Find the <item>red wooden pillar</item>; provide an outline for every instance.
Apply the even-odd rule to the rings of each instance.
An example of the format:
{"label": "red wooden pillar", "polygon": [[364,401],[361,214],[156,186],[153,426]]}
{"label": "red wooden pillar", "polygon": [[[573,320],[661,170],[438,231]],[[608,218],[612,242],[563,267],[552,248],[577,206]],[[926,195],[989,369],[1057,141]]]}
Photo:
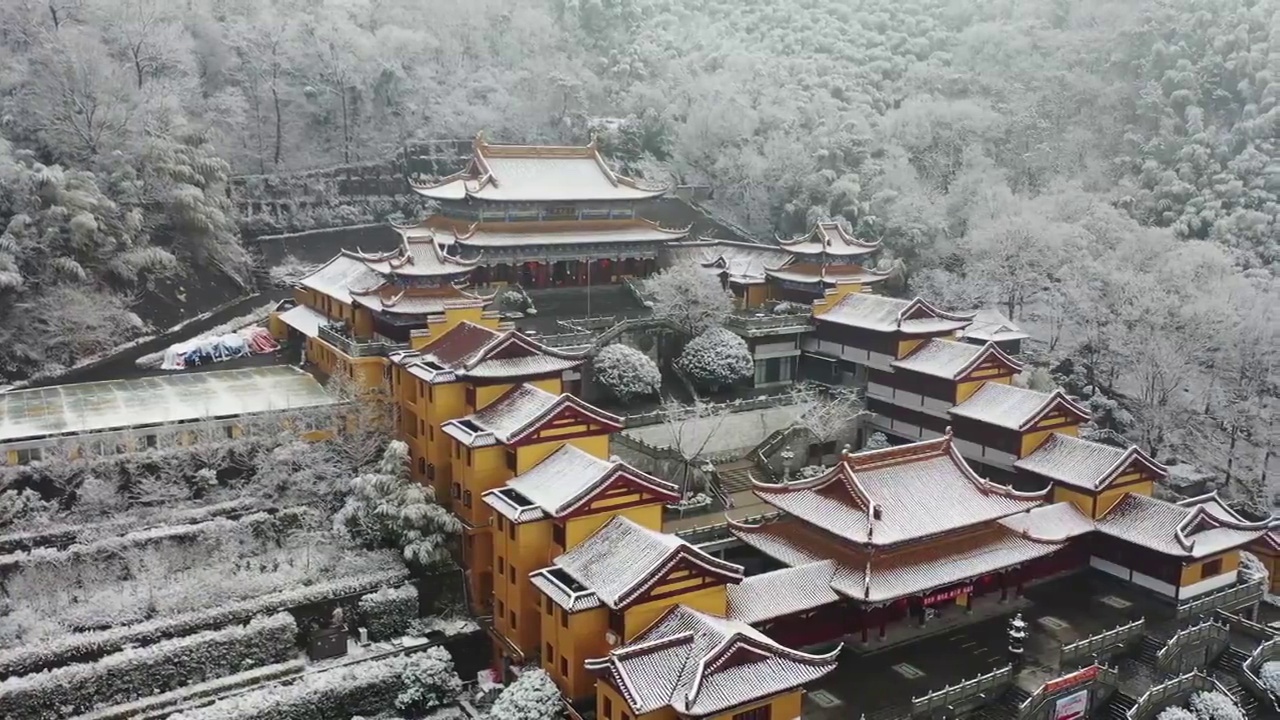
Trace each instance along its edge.
{"label": "red wooden pillar", "polygon": [[538,288],[544,288],[548,287],[550,276],[550,265],[545,262],[537,262],[535,265],[535,274],[536,280],[534,285]]}
{"label": "red wooden pillar", "polygon": [[999,575],[999,581],[1001,592],[1000,602],[1006,602],[1008,598],[1007,573],[1001,572]]}

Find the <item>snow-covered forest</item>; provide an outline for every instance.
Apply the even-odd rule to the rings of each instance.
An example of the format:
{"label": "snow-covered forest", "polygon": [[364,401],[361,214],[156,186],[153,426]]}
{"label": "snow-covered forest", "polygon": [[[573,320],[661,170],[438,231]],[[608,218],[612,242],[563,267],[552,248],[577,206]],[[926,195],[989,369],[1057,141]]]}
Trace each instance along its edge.
{"label": "snow-covered forest", "polygon": [[1280,5],[1276,0],[1008,0],[962,3],[946,0],[537,0],[515,3],[493,0],[11,0],[0,4],[0,261],[0,377],[15,378],[66,365],[143,331],[133,303],[156,280],[213,264],[240,274],[246,261],[224,185],[229,177],[384,161],[419,140],[471,138],[479,129],[500,142],[581,142],[599,131],[611,157],[633,171],[711,187],[711,208],[761,237],[797,232],[819,217],[841,219],[862,236],[878,238],[906,271],[902,294],[920,294],[953,307],[995,303],[1042,339],[1042,360],[1072,392],[1092,398],[1105,423],[1169,460],[1201,463],[1229,478],[1249,502],[1263,505],[1274,425],[1277,285],[1274,276],[1280,249]]}

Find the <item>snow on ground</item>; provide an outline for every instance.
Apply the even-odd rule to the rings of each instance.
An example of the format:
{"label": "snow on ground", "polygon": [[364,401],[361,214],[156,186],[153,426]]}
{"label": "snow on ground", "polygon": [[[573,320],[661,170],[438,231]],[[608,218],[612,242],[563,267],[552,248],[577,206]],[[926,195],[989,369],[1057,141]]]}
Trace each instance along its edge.
{"label": "snow on ground", "polygon": [[683,448],[704,456],[751,449],[774,432],[792,425],[800,407],[788,405],[731,414],[722,420],[716,417],[692,419],[682,424],[676,429],[662,423],[623,430],[624,434],[652,446],[660,448],[673,446],[672,430],[677,429],[681,435]]}

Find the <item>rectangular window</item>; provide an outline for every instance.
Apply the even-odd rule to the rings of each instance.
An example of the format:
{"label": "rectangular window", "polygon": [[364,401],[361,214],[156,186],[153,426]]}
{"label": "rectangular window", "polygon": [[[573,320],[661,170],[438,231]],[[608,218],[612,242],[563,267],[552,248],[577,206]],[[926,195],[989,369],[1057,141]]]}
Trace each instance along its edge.
{"label": "rectangular window", "polygon": [[427,425],[427,437],[430,442],[434,442],[434,425]]}
{"label": "rectangular window", "polygon": [[463,493],[463,505],[468,508],[472,507],[472,491],[466,489]]}
{"label": "rectangular window", "polygon": [[512,630],[517,630],[517,617],[516,613],[513,609],[509,614],[509,623]]}
{"label": "rectangular window", "polygon": [[771,705],[766,705],[737,713],[732,716],[732,720],[771,720]]}
{"label": "rectangular window", "polygon": [[152,449],[157,448],[157,436],[154,434],[148,434],[143,436],[143,441],[145,448]]}
{"label": "rectangular window", "polygon": [[425,474],[426,472],[427,466],[425,461],[425,457],[418,457],[418,462],[419,474]]}
{"label": "rectangular window", "polygon": [[554,522],[552,529],[552,539],[554,544],[562,548],[566,548],[565,539],[565,529],[563,523],[558,522]]}
{"label": "rectangular window", "polygon": [[602,710],[605,720],[612,720],[613,715],[611,698],[607,697],[603,697],[603,705]]}
{"label": "rectangular window", "polygon": [[554,661],[555,654],[553,645],[549,642],[545,644],[545,660],[549,663]]}
{"label": "rectangular window", "polygon": [[515,472],[517,468],[517,458],[515,449],[508,449],[506,452],[506,465],[508,470]]}
{"label": "rectangular window", "polygon": [[501,555],[497,559],[497,570],[499,574],[505,573],[505,560]]}
{"label": "rectangular window", "polygon": [[476,409],[476,390],[474,386],[467,386],[465,393],[465,403],[472,412]]}
{"label": "rectangular window", "polygon": [[461,494],[461,488],[460,484],[456,482],[451,484],[451,494],[454,499],[460,498]]}
{"label": "rectangular window", "polygon": [[554,612],[554,604],[550,597],[548,596],[543,598],[545,605],[545,611],[548,616],[553,616]]}
{"label": "rectangular window", "polygon": [[1209,578],[1221,574],[1223,566],[1223,562],[1222,558],[1218,558],[1204,563],[1202,566],[1201,578]]}
{"label": "rectangular window", "polygon": [[509,580],[511,584],[515,584],[517,572],[515,566],[508,566],[509,576]]}
{"label": "rectangular window", "polygon": [[515,523],[509,523],[507,529],[507,531],[509,540],[514,541],[516,540],[516,527]]}
{"label": "rectangular window", "polygon": [[620,637],[625,637],[624,628],[624,616],[622,612],[614,610],[610,610],[609,615],[609,630],[613,632]]}
{"label": "rectangular window", "polygon": [[568,665],[567,658],[562,656],[560,659],[560,674],[564,677],[568,678],[569,673],[568,670]]}
{"label": "rectangular window", "polygon": [[460,459],[462,455],[462,444],[455,440],[454,443],[454,455],[455,459]]}
{"label": "rectangular window", "polygon": [[505,612],[505,607],[502,600],[497,600],[496,603],[497,612],[496,615],[499,620],[504,616]]}
{"label": "rectangular window", "polygon": [[560,623],[561,627],[566,628],[568,627],[569,615],[568,611],[562,608],[560,615]]}
{"label": "rectangular window", "polygon": [[466,462],[467,466],[471,466],[473,463],[473,457],[472,450],[470,447],[466,447]]}
{"label": "rectangular window", "polygon": [[427,396],[428,402],[433,403],[434,401],[434,386],[428,383],[427,390]]}
{"label": "rectangular window", "polygon": [[223,428],[226,438],[230,439],[234,439],[235,435],[235,425],[228,425]]}
{"label": "rectangular window", "polygon": [[17,461],[19,465],[25,465],[34,462],[40,462],[43,458],[43,453],[42,448],[32,448],[28,449],[21,449],[16,451],[17,455]]}
{"label": "rectangular window", "polygon": [[496,523],[497,527],[500,532],[503,531],[505,519],[501,516],[496,517]]}

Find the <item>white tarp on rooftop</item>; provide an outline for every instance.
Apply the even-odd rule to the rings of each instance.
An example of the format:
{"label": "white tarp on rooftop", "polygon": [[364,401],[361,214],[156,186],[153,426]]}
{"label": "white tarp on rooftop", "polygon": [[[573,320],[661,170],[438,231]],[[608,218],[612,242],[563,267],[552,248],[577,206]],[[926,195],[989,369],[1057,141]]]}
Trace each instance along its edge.
{"label": "white tarp on rooftop", "polygon": [[97,432],[152,424],[198,420],[327,405],[337,403],[312,376],[296,368],[275,366],[77,384],[21,390],[0,394],[0,442],[74,432]]}
{"label": "white tarp on rooftop", "polygon": [[308,336],[313,338],[317,336],[319,326],[330,322],[323,314],[305,305],[299,305],[282,313],[278,316],[281,321]]}

